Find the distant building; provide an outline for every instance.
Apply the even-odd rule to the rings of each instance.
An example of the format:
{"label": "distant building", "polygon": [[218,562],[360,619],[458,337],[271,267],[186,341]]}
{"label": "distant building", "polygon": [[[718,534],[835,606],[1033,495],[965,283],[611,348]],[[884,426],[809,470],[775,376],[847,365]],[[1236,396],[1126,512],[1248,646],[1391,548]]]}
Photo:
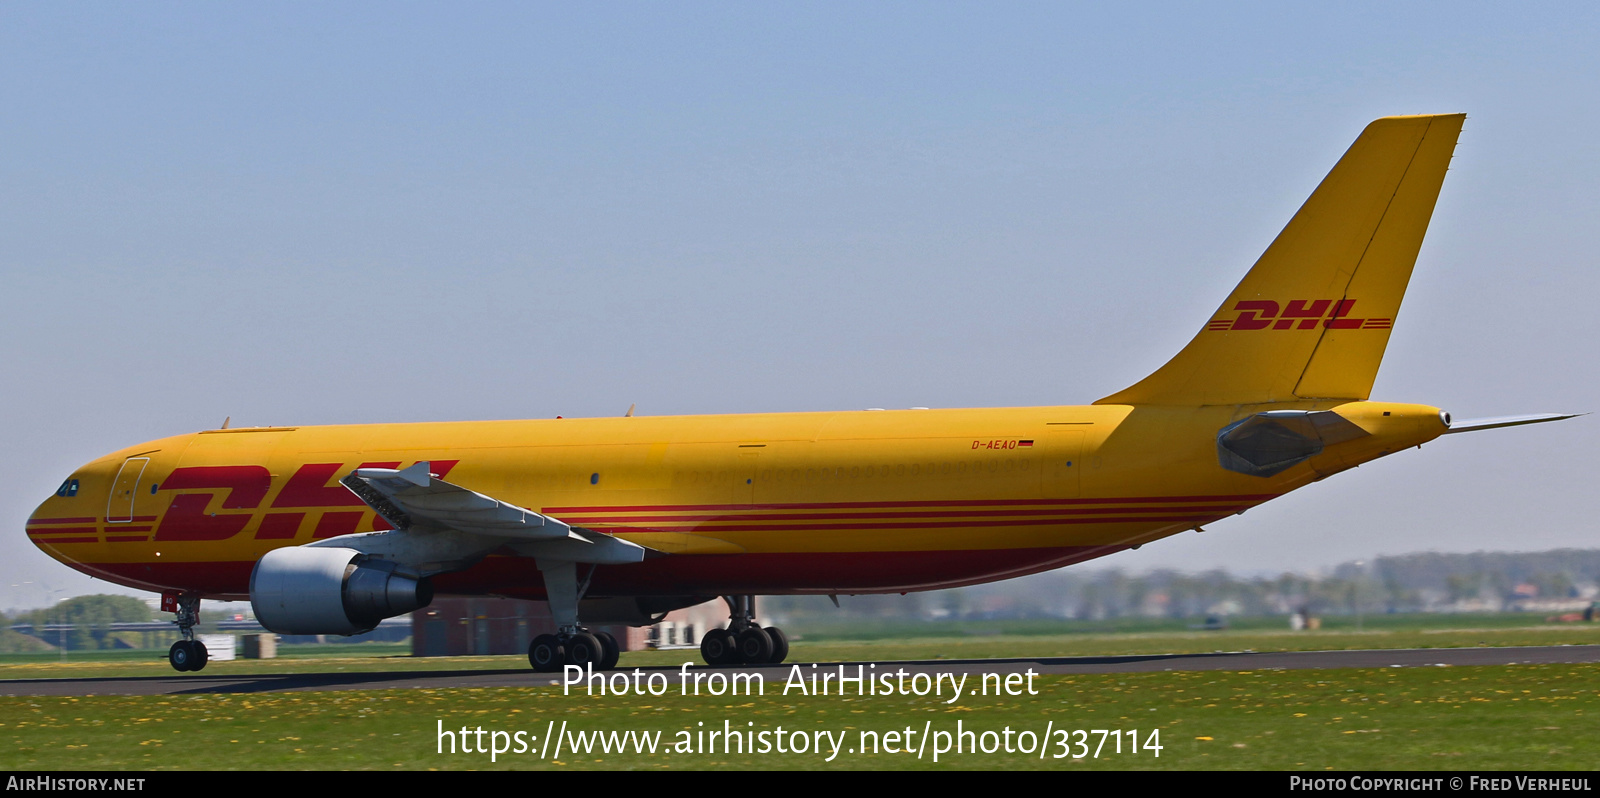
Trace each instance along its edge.
{"label": "distant building", "polygon": [[[722,600],[716,599],[698,605],[670,612],[657,624],[644,628],[647,645],[652,648],[664,649],[677,648],[697,648],[704,634],[711,629],[726,627],[728,620],[728,607]],[[758,601],[758,623],[764,626],[770,625],[770,620],[759,616],[760,603]]]}
{"label": "distant building", "polygon": [[[414,656],[446,656],[526,654],[530,643],[537,635],[556,632],[556,627],[545,602],[497,598],[437,598],[427,607],[412,613],[412,652]],[[622,626],[603,626],[590,629],[610,633],[623,651],[644,648],[644,631]]]}

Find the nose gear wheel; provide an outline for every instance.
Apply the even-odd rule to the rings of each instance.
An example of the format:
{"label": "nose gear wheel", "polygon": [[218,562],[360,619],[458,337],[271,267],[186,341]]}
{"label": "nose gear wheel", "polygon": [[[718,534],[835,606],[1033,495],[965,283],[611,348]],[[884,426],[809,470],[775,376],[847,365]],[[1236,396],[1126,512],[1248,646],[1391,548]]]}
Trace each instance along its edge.
{"label": "nose gear wheel", "polygon": [[173,644],[169,651],[169,664],[179,672],[199,671],[205,667],[209,659],[208,652],[204,644],[195,638],[193,630],[199,619],[198,614],[200,598],[197,594],[185,593],[176,597],[176,617],[174,622],[178,627],[183,638]]}

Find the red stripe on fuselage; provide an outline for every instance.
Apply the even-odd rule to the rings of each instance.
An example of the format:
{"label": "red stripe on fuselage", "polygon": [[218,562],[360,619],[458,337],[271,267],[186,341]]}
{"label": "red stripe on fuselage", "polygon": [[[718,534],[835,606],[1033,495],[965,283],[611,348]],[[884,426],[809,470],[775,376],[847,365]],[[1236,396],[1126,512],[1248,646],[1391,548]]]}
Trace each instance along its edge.
{"label": "red stripe on fuselage", "polygon": [[737,510],[780,510],[941,507],[1046,506],[1096,504],[1242,502],[1260,503],[1276,497],[1280,494],[1242,494],[1244,495],[1147,497],[1089,499],[1080,498],[1058,499],[938,500],[915,501],[802,503],[669,505],[636,505],[545,507],[541,512],[550,514],[567,513],[722,511]]}
{"label": "red stripe on fuselage", "polygon": [[29,519],[26,524],[33,525],[64,524],[75,524],[96,523],[98,519],[95,517],[83,517],[81,518],[64,518],[42,519]]}
{"label": "red stripe on fuselage", "polygon": [[1067,509],[1062,508],[970,511],[955,510],[943,511],[799,513],[704,515],[611,515],[589,516],[581,514],[562,514],[561,519],[568,523],[691,522],[774,521],[915,518],[963,518],[1037,516],[1066,517],[1076,515],[1100,515],[1141,512],[1182,513],[1231,512],[1246,509],[1253,505],[1130,508],[1126,507]]}
{"label": "red stripe on fuselage", "polygon": [[994,520],[963,521],[883,522],[785,524],[734,524],[718,526],[696,525],[692,524],[679,527],[654,523],[648,528],[621,526],[588,526],[584,528],[616,533],[620,532],[656,530],[665,531],[698,530],[708,534],[727,531],[791,531],[933,529],[999,527],[1160,522],[1204,524],[1232,513],[1218,515],[1194,516],[1156,516]]}

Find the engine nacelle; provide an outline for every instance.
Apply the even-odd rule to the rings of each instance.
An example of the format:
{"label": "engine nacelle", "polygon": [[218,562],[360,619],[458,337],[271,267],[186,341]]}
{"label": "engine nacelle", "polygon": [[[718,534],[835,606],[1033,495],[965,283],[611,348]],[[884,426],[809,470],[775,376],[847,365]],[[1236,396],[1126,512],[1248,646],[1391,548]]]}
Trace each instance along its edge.
{"label": "engine nacelle", "polygon": [[251,602],[258,622],[268,630],[282,634],[358,634],[375,628],[381,620],[428,606],[434,596],[429,580],[397,572],[392,562],[370,559],[354,549],[295,546],[276,549],[263,556],[253,570],[250,589]]}

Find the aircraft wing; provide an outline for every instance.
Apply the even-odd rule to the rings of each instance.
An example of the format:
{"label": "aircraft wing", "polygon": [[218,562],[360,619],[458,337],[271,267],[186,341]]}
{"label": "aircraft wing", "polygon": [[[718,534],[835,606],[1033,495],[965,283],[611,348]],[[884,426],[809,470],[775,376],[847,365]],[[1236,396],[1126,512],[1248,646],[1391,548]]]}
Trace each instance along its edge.
{"label": "aircraft wing", "polygon": [[383,468],[359,468],[339,481],[370,506],[396,529],[407,530],[415,526],[455,529],[466,533],[524,540],[562,539],[571,533],[571,527],[558,520],[439,479],[429,472],[430,462],[423,461],[403,470]]}
{"label": "aircraft wing", "polygon": [[346,546],[371,554],[432,563],[475,559],[498,547],[508,547],[519,555],[594,564],[640,562],[651,550],[625,540],[590,530],[575,528],[564,522],[440,479],[429,472],[431,463],[423,461],[403,470],[360,467],[339,481],[388,522],[394,530],[347,535],[315,542],[313,546]]}
{"label": "aircraft wing", "polygon": [[1445,434],[1451,434],[1503,427],[1516,426],[1568,419],[1587,414],[1583,413],[1562,414],[1558,413],[1536,414],[1469,419],[1449,422]]}

